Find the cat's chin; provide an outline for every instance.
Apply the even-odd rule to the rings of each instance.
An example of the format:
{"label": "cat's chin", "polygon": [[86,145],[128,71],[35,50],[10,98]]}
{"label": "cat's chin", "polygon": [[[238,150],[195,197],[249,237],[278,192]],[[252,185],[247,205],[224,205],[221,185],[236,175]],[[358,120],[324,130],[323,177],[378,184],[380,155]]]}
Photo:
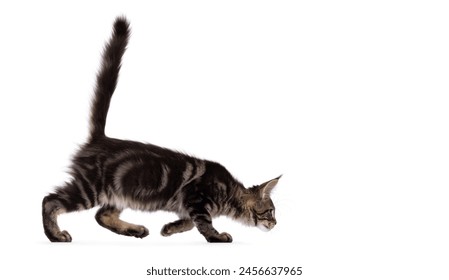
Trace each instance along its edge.
{"label": "cat's chin", "polygon": [[272,229],[267,228],[267,227],[261,224],[257,225],[258,228],[263,231],[266,232],[270,231]]}

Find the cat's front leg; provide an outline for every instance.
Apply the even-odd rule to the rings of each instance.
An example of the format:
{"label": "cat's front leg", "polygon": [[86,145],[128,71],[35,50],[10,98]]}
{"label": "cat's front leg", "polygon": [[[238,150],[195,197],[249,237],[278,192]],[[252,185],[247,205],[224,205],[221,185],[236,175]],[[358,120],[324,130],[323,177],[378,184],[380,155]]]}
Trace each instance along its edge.
{"label": "cat's front leg", "polygon": [[191,230],[194,226],[194,225],[191,219],[180,219],[178,220],[164,225],[161,231],[161,235],[164,236],[169,236],[176,233],[179,233]]}
{"label": "cat's front leg", "polygon": [[190,212],[190,216],[200,233],[205,237],[208,242],[232,242],[232,236],[228,233],[224,232],[220,233],[213,227],[212,223],[212,219],[209,213],[204,209],[200,209],[196,208]]}

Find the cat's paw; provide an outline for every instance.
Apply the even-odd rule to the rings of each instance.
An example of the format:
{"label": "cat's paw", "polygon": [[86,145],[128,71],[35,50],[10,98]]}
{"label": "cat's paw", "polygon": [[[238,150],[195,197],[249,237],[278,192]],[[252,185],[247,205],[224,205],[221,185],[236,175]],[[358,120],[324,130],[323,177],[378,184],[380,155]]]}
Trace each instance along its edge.
{"label": "cat's paw", "polygon": [[223,242],[229,243],[233,241],[232,236],[228,233],[224,232],[217,235],[212,236],[207,238],[207,241],[212,243]]}
{"label": "cat's paw", "polygon": [[165,224],[161,230],[161,235],[166,237],[171,235],[175,233],[172,229],[172,226],[170,224],[166,224],[166,226]]}
{"label": "cat's paw", "polygon": [[64,230],[64,231],[59,232],[54,235],[50,240],[53,242],[70,242],[72,241],[72,237],[71,236],[68,232]]}
{"label": "cat's paw", "polygon": [[143,238],[149,235],[149,231],[146,227],[142,226],[135,226],[137,227],[128,228],[126,231],[126,235],[131,236],[133,236],[137,238]]}

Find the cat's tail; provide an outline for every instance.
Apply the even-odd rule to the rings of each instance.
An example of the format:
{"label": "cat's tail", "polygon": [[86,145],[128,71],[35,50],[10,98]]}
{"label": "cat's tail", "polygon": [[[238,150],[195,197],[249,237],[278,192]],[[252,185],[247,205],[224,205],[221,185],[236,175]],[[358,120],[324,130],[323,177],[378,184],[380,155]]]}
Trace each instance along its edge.
{"label": "cat's tail", "polygon": [[90,141],[105,136],[105,131],[106,119],[110,103],[110,101],[116,87],[120,68],[121,68],[121,59],[126,49],[130,34],[129,22],[123,17],[118,17],[114,22],[112,35],[108,42],[105,46],[102,57],[101,67],[97,75],[97,80],[94,95],[92,102],[90,121]]}

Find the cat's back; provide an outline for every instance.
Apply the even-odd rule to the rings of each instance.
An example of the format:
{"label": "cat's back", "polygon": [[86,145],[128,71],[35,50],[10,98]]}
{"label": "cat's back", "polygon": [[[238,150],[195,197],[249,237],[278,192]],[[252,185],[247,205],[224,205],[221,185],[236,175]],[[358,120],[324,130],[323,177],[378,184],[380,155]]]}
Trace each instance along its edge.
{"label": "cat's back", "polygon": [[87,143],[81,147],[81,149],[76,153],[75,158],[83,159],[84,158],[95,157],[99,159],[103,158],[110,161],[115,159],[126,158],[132,158],[149,157],[172,160],[176,161],[179,160],[183,161],[195,158],[186,154],[151,144],[136,141],[126,140],[104,137]]}
{"label": "cat's back", "polygon": [[103,182],[103,185],[125,186],[151,186],[160,190],[174,191],[178,188],[189,183],[204,174],[206,167],[206,161],[186,154],[150,144],[133,141],[110,138],[105,137],[85,144],[78,152],[73,159],[74,167],[76,169],[90,170],[90,174],[95,175]]}

